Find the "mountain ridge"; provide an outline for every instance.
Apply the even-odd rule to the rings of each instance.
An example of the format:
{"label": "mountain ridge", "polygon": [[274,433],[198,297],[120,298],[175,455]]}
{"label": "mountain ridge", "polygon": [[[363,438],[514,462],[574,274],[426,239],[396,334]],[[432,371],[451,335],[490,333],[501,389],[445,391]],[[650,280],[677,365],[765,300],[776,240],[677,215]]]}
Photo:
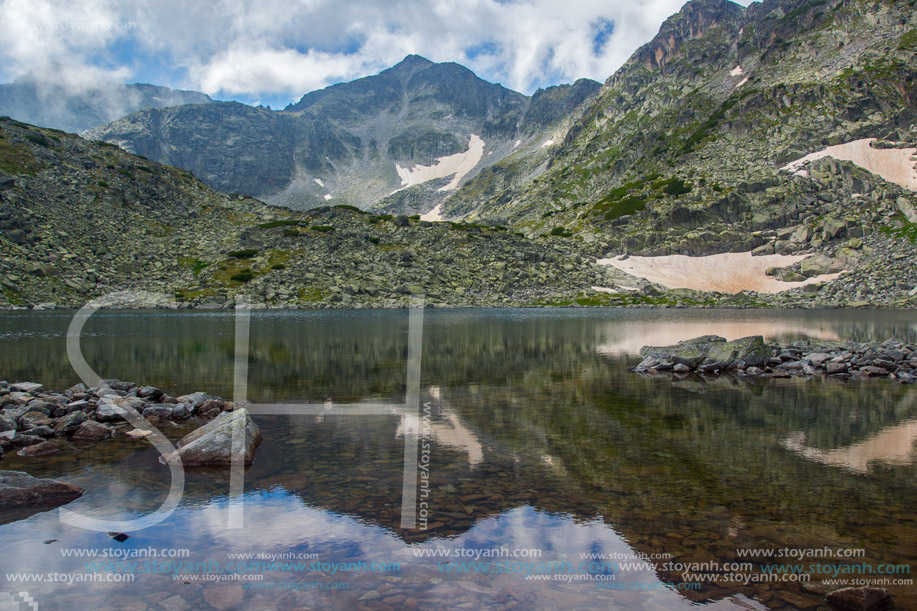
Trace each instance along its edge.
{"label": "mountain ridge", "polygon": [[88,129],[110,122],[130,113],[146,108],[157,108],[187,104],[202,104],[215,102],[204,93],[142,83],[123,84],[111,82],[100,82],[93,84],[66,84],[65,78],[60,81],[49,77],[40,78],[33,74],[21,77],[10,83],[0,84],[0,115],[7,115],[24,122],[74,133],[80,133]]}
{"label": "mountain ridge", "polygon": [[[87,137],[115,143],[133,152],[190,170],[211,186],[224,191],[249,193],[275,204],[303,210],[331,203],[368,208],[377,202],[400,213],[426,213],[450,196],[452,182],[462,182],[517,149],[546,139],[552,127],[568,120],[570,112],[599,90],[601,84],[588,80],[538,93],[533,113],[529,113],[532,98],[478,78],[471,70],[454,63],[434,63],[415,54],[380,73],[311,92],[281,111],[243,109],[226,103],[141,111],[87,132]],[[480,154],[472,146],[476,137],[485,143]],[[462,154],[467,156],[448,163],[439,161]],[[455,163],[463,170],[450,172]]]}

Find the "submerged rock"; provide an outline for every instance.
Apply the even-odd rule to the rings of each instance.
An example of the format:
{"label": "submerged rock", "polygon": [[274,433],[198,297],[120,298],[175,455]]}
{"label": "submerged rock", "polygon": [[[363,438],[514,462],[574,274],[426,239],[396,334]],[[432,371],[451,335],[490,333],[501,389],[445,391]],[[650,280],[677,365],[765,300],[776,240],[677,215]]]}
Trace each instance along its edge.
{"label": "submerged rock", "polygon": [[51,441],[46,441],[41,443],[24,447],[17,452],[17,455],[24,457],[43,457],[52,455],[57,453],[60,451],[60,447],[55,443]]}
{"label": "submerged rock", "polygon": [[[233,432],[242,433],[242,445],[244,452],[244,465],[252,464],[255,453],[262,440],[259,428],[254,422],[245,408],[229,412],[224,412],[214,420],[182,438],[178,444],[178,450],[170,455],[178,454],[184,466],[188,467],[203,466],[229,466],[232,460],[232,442]],[[165,462],[167,457],[161,457],[160,461]]]}
{"label": "submerged rock", "polygon": [[6,508],[28,506],[51,506],[62,505],[82,496],[83,489],[68,483],[47,479],[41,479],[35,478],[24,472],[12,471],[0,471],[0,507]]}
{"label": "submerged rock", "polygon": [[837,590],[826,595],[826,600],[832,607],[846,611],[879,611],[889,608],[891,601],[891,595],[886,589],[866,587],[856,588],[851,588]]}

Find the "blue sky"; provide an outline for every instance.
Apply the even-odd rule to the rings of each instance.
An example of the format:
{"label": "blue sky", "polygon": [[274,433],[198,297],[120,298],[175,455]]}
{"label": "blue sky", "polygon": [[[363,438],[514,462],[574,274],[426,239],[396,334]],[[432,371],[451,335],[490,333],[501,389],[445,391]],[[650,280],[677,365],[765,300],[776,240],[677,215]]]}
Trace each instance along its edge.
{"label": "blue sky", "polygon": [[0,0],[0,83],[29,73],[53,82],[63,81],[77,88],[106,79],[121,82],[146,82],[205,92],[216,98],[282,107],[309,91],[334,83],[377,73],[413,52],[435,61],[453,61],[466,65],[482,77],[523,92],[584,77],[604,81],[683,4],[682,0],[645,0],[641,2],[614,0],[217,0]]}

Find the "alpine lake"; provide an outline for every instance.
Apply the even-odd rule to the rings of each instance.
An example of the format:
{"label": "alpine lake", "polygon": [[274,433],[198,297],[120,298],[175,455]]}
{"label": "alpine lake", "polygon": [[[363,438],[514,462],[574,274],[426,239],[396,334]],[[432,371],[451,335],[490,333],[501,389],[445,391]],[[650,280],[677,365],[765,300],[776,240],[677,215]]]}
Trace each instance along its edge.
{"label": "alpine lake", "polygon": [[[845,381],[828,378],[751,379],[734,376],[647,377],[628,372],[643,345],[664,345],[710,333],[733,339],[756,334],[787,343],[803,337],[854,341],[917,340],[917,311],[600,309],[424,310],[420,338],[411,336],[408,310],[253,311],[250,315],[246,364],[247,401],[289,407],[285,415],[252,414],[264,437],[238,495],[230,494],[230,469],[187,470],[178,507],[158,524],[124,534],[82,529],[61,520],[58,509],[4,519],[0,529],[0,603],[31,599],[45,609],[647,609],[826,609],[825,592],[883,579],[897,609],[917,609],[917,588],[906,583],[917,564],[917,388],[882,379]],[[174,396],[200,391],[232,400],[237,379],[237,312],[112,310],[95,313],[85,325],[80,344],[85,359],[101,377],[155,386]],[[66,481],[86,490],[66,509],[99,519],[124,520],[151,514],[165,502],[173,478],[151,443],[121,434],[92,446],[62,440],[63,451],[43,459],[6,454],[0,468]],[[37,382],[59,392],[81,381],[67,356],[66,336],[74,311],[0,312],[0,380]],[[419,395],[415,413],[347,414],[362,404],[408,405],[410,342],[421,344]],[[182,423],[160,428],[173,443],[193,429]],[[413,528],[402,523],[408,505],[416,512]]]}

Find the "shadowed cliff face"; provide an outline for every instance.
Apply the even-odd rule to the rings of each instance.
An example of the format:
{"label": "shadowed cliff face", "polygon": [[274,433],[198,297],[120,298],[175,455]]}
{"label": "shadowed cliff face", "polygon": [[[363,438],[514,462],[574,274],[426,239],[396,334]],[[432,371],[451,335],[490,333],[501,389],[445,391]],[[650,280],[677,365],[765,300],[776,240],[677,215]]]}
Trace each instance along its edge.
{"label": "shadowed cliff face", "polygon": [[[410,56],[397,65],[376,75],[313,92],[279,112],[232,103],[142,111],[91,131],[89,137],[114,142],[135,153],[190,170],[208,184],[223,191],[251,193],[271,203],[304,209],[326,204],[351,204],[364,208],[391,195],[386,211],[411,213],[426,212],[451,194],[460,182],[511,153],[519,144],[534,142],[553,125],[566,119],[570,111],[598,89],[598,82],[583,80],[574,87],[553,88],[550,103],[541,103],[535,113],[529,114],[529,97],[482,80],[457,63],[436,64],[417,56]],[[484,152],[477,154],[468,167],[458,171],[439,160],[473,149],[474,136],[484,141]],[[405,171],[421,166],[437,168],[423,184],[404,179]]]}

